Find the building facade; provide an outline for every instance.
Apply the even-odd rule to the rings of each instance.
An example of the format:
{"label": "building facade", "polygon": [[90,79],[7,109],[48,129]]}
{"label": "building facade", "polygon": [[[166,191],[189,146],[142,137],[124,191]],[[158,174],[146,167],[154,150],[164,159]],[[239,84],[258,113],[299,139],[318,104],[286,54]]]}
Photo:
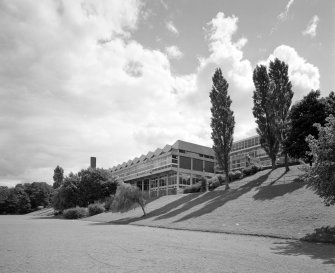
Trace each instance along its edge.
{"label": "building facade", "polygon": [[[258,136],[253,136],[233,143],[230,155],[230,170],[234,171],[235,170],[240,170],[246,167],[251,164],[255,164],[256,163],[264,167],[272,166],[271,160],[264,150],[260,144],[260,136],[256,135]],[[284,161],[283,157],[278,157],[276,164],[282,164]]]}
{"label": "building facade", "polygon": [[[212,148],[179,140],[171,146],[167,145],[162,149],[158,148],[153,152],[149,152],[146,154],[113,167],[111,170],[114,176],[119,180],[136,185],[143,191],[148,191],[151,196],[158,196],[174,194],[186,187],[198,183],[202,177],[209,178],[213,177],[216,172],[220,173],[215,160],[215,154]],[[240,170],[255,162],[264,167],[271,166],[271,160],[261,146],[259,136],[253,136],[233,143],[230,155],[230,170]]]}
{"label": "building facade", "polygon": [[167,145],[162,149],[157,149],[153,152],[151,152],[113,167],[111,170],[114,176],[119,180],[136,185],[143,191],[148,191],[151,196],[159,196],[173,194],[186,187],[199,182],[202,177],[210,178],[214,175],[215,157],[214,152],[211,148],[179,140],[171,146]]}

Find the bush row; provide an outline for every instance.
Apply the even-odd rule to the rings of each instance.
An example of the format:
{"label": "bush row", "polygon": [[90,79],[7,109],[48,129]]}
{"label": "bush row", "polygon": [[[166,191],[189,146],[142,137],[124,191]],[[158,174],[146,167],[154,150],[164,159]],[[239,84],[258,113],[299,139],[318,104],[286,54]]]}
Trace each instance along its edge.
{"label": "bush row", "polygon": [[[225,176],[221,175],[217,175],[207,180],[203,177],[202,181],[196,184],[186,187],[183,191],[183,193],[194,193],[204,191],[206,190],[206,182],[208,185],[208,190],[213,190],[223,184],[225,180]],[[229,172],[229,178],[230,182],[232,182],[240,179],[244,177],[252,175],[256,173],[261,170],[262,170],[262,167],[257,165],[250,165],[242,170],[242,171],[238,170]]]}

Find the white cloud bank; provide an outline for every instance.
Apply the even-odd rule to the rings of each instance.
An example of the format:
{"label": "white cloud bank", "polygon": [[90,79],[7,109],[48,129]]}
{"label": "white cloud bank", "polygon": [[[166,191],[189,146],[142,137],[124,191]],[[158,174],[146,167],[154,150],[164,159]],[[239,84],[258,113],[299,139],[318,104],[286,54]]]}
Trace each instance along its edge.
{"label": "white cloud bank", "polygon": [[275,58],[278,58],[283,61],[289,65],[289,69],[288,73],[293,86],[294,95],[294,99],[301,99],[305,95],[312,89],[318,89],[320,86],[320,76],[318,68],[312,64],[307,62],[303,57],[299,56],[296,50],[292,47],[285,45],[281,45],[276,48],[272,54],[271,54],[266,62],[267,63]]}
{"label": "white cloud bank", "polygon": [[[255,126],[252,120],[252,67],[249,61],[243,57],[243,48],[248,41],[243,36],[235,41],[231,37],[237,33],[238,18],[220,13],[209,22],[206,33],[209,45],[209,55],[202,58],[193,74],[178,76],[172,74],[167,53],[146,48],[131,38],[131,32],[136,29],[141,6],[138,1],[42,1],[37,6],[35,1],[20,1],[0,2],[0,63],[0,151],[0,183],[5,184],[22,182],[43,181],[51,182],[54,167],[61,164],[66,173],[88,167],[90,156],[96,156],[98,166],[107,168],[153,149],[181,139],[211,146],[209,122],[210,118],[209,92],[211,87],[211,79],[216,67],[221,67],[226,78],[230,84],[229,93],[233,101],[232,107],[235,112],[236,127],[235,134],[236,139],[252,134]],[[293,49],[285,48],[274,52],[297,63],[292,75],[298,80],[299,73],[311,75],[316,72],[312,64],[306,71],[305,64]],[[311,85],[318,85],[308,77]]]}
{"label": "white cloud bank", "polygon": [[314,15],[312,19],[309,22],[306,28],[302,33],[305,36],[311,36],[309,37],[313,38],[315,37],[317,33],[316,31],[319,20],[319,17],[316,15]]}

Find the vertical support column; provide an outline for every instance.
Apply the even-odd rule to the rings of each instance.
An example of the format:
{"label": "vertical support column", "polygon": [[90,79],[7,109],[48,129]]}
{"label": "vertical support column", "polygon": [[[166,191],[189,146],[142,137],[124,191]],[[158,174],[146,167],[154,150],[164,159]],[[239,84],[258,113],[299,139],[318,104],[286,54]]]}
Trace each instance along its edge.
{"label": "vertical support column", "polygon": [[158,175],[157,178],[157,196],[159,196],[160,195],[161,187],[160,177]]}
{"label": "vertical support column", "polygon": [[144,190],[144,180],[142,178],[142,193]]}
{"label": "vertical support column", "polygon": [[169,184],[169,174],[167,174],[166,177],[166,195],[168,195],[168,191],[169,187],[168,182]]}
{"label": "vertical support column", "polygon": [[190,181],[190,185],[193,185],[193,159],[191,156],[191,166]]}
{"label": "vertical support column", "polygon": [[151,198],[151,179],[149,176],[148,183],[148,188],[149,194],[149,198]]}
{"label": "vertical support column", "polygon": [[178,158],[177,173],[177,190],[176,191],[178,195],[179,191],[179,185],[180,179],[179,181],[180,172],[179,168],[180,164],[180,157],[178,154]]}

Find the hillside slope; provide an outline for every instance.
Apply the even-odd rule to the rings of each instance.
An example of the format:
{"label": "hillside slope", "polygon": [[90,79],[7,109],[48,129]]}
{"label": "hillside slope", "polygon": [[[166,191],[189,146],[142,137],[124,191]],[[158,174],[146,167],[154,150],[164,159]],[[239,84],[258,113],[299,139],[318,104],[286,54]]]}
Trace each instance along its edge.
{"label": "hillside slope", "polygon": [[105,213],[84,219],[90,221],[105,222],[111,224],[131,224],[183,229],[248,234],[276,236],[290,238],[300,238],[308,233],[312,233],[314,229],[326,225],[335,226],[335,207],[324,207],[321,199],[303,184],[297,177],[302,173],[298,166],[292,166],[290,171],[286,174],[284,168],[280,168],[274,171],[264,170],[254,175],[232,183],[230,191],[225,191],[223,186],[212,192],[166,196],[160,198],[148,204],[147,209],[148,215],[144,218],[140,209],[136,209],[125,213]]}

